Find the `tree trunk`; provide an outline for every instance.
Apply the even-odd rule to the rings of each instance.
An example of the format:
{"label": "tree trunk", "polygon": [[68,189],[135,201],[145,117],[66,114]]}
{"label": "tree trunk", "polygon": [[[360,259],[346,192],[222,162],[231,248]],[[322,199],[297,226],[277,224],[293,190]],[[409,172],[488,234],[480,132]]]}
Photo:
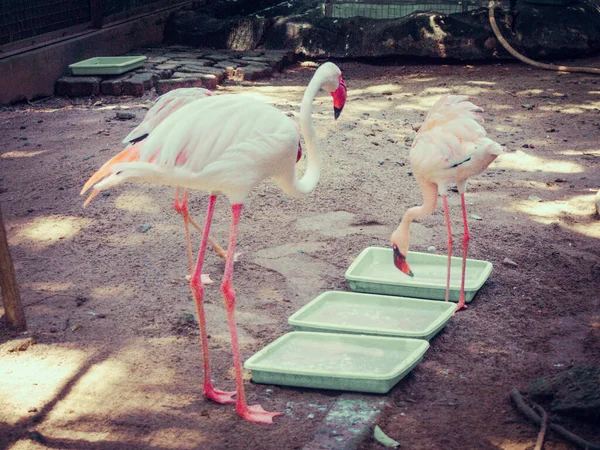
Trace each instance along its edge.
{"label": "tree trunk", "polygon": [[21,301],[12,261],[9,250],[2,214],[0,208],[0,286],[2,293],[2,298],[5,311],[5,319],[9,327],[18,331],[24,331],[27,327],[24,311]]}

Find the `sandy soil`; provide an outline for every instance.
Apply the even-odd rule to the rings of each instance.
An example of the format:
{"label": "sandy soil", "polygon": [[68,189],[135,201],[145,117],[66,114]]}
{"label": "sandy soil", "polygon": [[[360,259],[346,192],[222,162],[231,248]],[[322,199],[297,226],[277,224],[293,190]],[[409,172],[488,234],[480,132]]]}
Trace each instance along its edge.
{"label": "sandy soil", "polygon": [[[445,93],[466,94],[484,108],[489,134],[508,150],[485,173],[472,181],[467,195],[469,212],[482,220],[471,220],[470,257],[492,261],[495,271],[466,311],[457,314],[431,344],[423,362],[383,398],[390,402],[376,423],[406,449],[532,449],[538,430],[515,411],[507,395],[514,386],[525,392],[530,380],[580,364],[600,365],[600,222],[594,211],[592,198],[600,184],[600,79],[591,75],[537,71],[519,64],[467,65],[422,65],[403,62],[377,66],[354,62],[339,62],[349,86],[349,99],[340,120],[334,122],[328,93],[316,98],[314,116],[325,157],[323,177],[315,193],[304,199],[286,198],[273,182],[265,182],[251,194],[243,211],[238,249],[245,252],[235,269],[241,351],[244,360],[290,330],[287,317],[325,290],[349,290],[343,273],[365,246],[388,246],[389,236],[406,209],[421,202],[407,159],[414,128],[435,100]],[[79,190],[90,174],[122,147],[121,139],[140,121],[154,96],[139,99],[102,98],[70,100],[56,98],[0,109],[0,198],[29,325],[29,334],[38,342],[24,351],[0,353],[0,446],[15,449],[61,448],[244,449],[302,449],[342,393],[246,383],[249,400],[283,413],[271,427],[243,422],[231,407],[208,402],[201,396],[201,355],[193,303],[186,280],[187,262],[181,218],[172,210],[172,188],[133,184],[115,189],[83,209]],[[218,92],[253,92],[297,117],[301,95],[314,69],[297,66],[267,81],[225,86]],[[234,382],[225,312],[218,283],[206,288],[214,378],[220,388],[233,388]],[[413,227],[412,250],[447,252],[442,207]],[[225,244],[230,218],[228,202],[223,197],[217,204],[212,237]],[[563,418],[563,423],[588,439],[600,442],[600,427]],[[449,196],[457,245],[462,233],[458,194]],[[205,268],[218,281],[223,273],[223,262],[210,251]],[[198,220],[202,220],[207,196],[194,192],[190,205]],[[554,435],[549,435],[546,450],[572,448]],[[119,108],[137,114],[133,121],[116,120]],[[359,449],[382,448],[369,434]],[[0,344],[16,337],[1,327]],[[593,59],[576,63],[593,66]]]}

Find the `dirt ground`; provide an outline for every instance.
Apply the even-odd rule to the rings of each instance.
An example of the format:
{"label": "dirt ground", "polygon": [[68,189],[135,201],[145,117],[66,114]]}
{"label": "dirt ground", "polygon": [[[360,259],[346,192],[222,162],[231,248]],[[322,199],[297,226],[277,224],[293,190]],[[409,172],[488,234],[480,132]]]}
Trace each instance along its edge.
{"label": "dirt ground", "polygon": [[[389,237],[406,209],[422,200],[407,159],[414,126],[443,93],[467,94],[483,109],[489,135],[506,147],[506,152],[469,185],[467,197],[472,234],[469,257],[493,262],[493,273],[466,311],[458,313],[432,341],[423,361],[386,396],[354,394],[354,398],[382,398],[389,402],[376,423],[405,449],[533,449],[538,429],[515,411],[508,394],[514,386],[525,392],[531,380],[576,365],[600,365],[600,220],[594,213],[593,197],[600,185],[600,77],[538,70],[516,63],[474,65],[398,62],[379,65],[340,61],[349,88],[348,101],[339,121],[334,121],[331,100],[326,92],[316,98],[313,116],[325,157],[322,179],[316,190],[305,199],[288,198],[269,180],[252,192],[243,211],[237,250],[245,252],[235,267],[234,282],[238,296],[238,320],[243,360],[290,330],[287,317],[326,290],[349,290],[344,271],[366,246],[389,246]],[[186,280],[187,264],[182,219],[172,210],[173,189],[139,184],[118,187],[83,210],[79,192],[86,179],[122,146],[121,139],[142,119],[155,94],[142,98],[49,99],[0,109],[0,199],[30,331],[37,343],[22,351],[0,353],[0,448],[121,449],[307,449],[315,431],[343,392],[261,385],[245,380],[249,401],[283,413],[271,426],[247,423],[237,416],[232,405],[217,405],[202,398],[200,336],[193,318],[195,310]],[[225,85],[217,93],[252,92],[297,117],[301,95],[315,69],[298,65],[266,81]],[[218,282],[206,288],[213,374],[217,387],[233,389],[234,381],[228,330]],[[446,253],[444,217],[441,204],[432,216],[413,224],[411,250]],[[219,198],[211,235],[225,245],[230,218],[228,201]],[[600,426],[564,417],[561,423],[589,440],[600,442]],[[449,196],[458,255],[462,233],[459,196]],[[193,192],[189,206],[198,220],[203,221],[207,195]],[[211,250],[204,269],[219,281],[224,265]],[[544,448],[557,450],[573,448],[551,433]],[[368,433],[359,449],[384,448]],[[116,109],[135,113],[134,120],[117,120]],[[0,344],[16,338],[1,325]],[[591,66],[598,62],[591,59],[573,63]]]}

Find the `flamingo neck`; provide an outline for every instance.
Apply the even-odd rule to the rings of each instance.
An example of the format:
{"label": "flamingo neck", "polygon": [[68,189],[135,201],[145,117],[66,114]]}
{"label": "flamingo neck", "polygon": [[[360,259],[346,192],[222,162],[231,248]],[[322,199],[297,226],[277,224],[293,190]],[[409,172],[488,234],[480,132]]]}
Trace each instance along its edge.
{"label": "flamingo neck", "polygon": [[307,166],[306,171],[301,179],[295,178],[294,189],[298,195],[305,195],[313,191],[316,187],[321,176],[322,166],[322,154],[318,143],[317,136],[312,117],[312,107],[313,101],[321,87],[322,83],[321,77],[317,73],[317,76],[313,77],[304,94],[301,105],[300,114],[300,128],[304,137],[307,153]]}
{"label": "flamingo neck", "polygon": [[438,190],[436,184],[419,184],[423,194],[423,203],[422,205],[409,208],[405,213],[397,229],[393,232],[391,240],[397,245],[399,250],[405,255],[407,254],[410,242],[410,226],[415,219],[422,218],[432,214],[436,207]]}

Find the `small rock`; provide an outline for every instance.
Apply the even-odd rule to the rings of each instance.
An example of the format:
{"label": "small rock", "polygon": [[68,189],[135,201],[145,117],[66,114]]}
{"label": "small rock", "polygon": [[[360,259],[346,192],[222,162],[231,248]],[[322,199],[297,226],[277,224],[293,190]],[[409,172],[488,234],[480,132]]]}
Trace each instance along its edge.
{"label": "small rock", "polygon": [[428,247],[427,250],[431,252],[434,252],[438,249],[434,246],[432,245]]}
{"label": "small rock", "polygon": [[470,214],[470,217],[475,220],[483,220],[483,218],[482,217],[475,214]]}
{"label": "small rock", "polygon": [[30,413],[34,413],[38,411],[39,410],[35,407],[31,407],[33,408],[29,408],[28,411]]}
{"label": "small rock", "polygon": [[514,261],[506,257],[505,257],[503,261],[503,264],[509,266],[514,267],[518,267],[518,264]]}
{"label": "small rock", "polygon": [[142,224],[144,225],[140,225],[137,229],[137,231],[144,233],[148,231],[152,228],[152,225],[148,224]]}
{"label": "small rock", "polygon": [[566,180],[562,178],[556,178],[554,181],[558,183],[566,182]]}
{"label": "small rock", "polygon": [[536,202],[541,202],[542,200],[541,198],[533,195],[530,195],[528,198],[528,200]]}
{"label": "small rock", "polygon": [[523,104],[522,107],[528,110],[530,110],[534,109],[535,105],[527,104]]}
{"label": "small rock", "polygon": [[600,190],[597,192],[594,199],[595,205],[596,210],[598,215],[600,215]]}
{"label": "small rock", "polygon": [[136,115],[132,113],[126,112],[117,111],[116,114],[116,118],[122,120],[128,120],[133,119],[137,116]]}

